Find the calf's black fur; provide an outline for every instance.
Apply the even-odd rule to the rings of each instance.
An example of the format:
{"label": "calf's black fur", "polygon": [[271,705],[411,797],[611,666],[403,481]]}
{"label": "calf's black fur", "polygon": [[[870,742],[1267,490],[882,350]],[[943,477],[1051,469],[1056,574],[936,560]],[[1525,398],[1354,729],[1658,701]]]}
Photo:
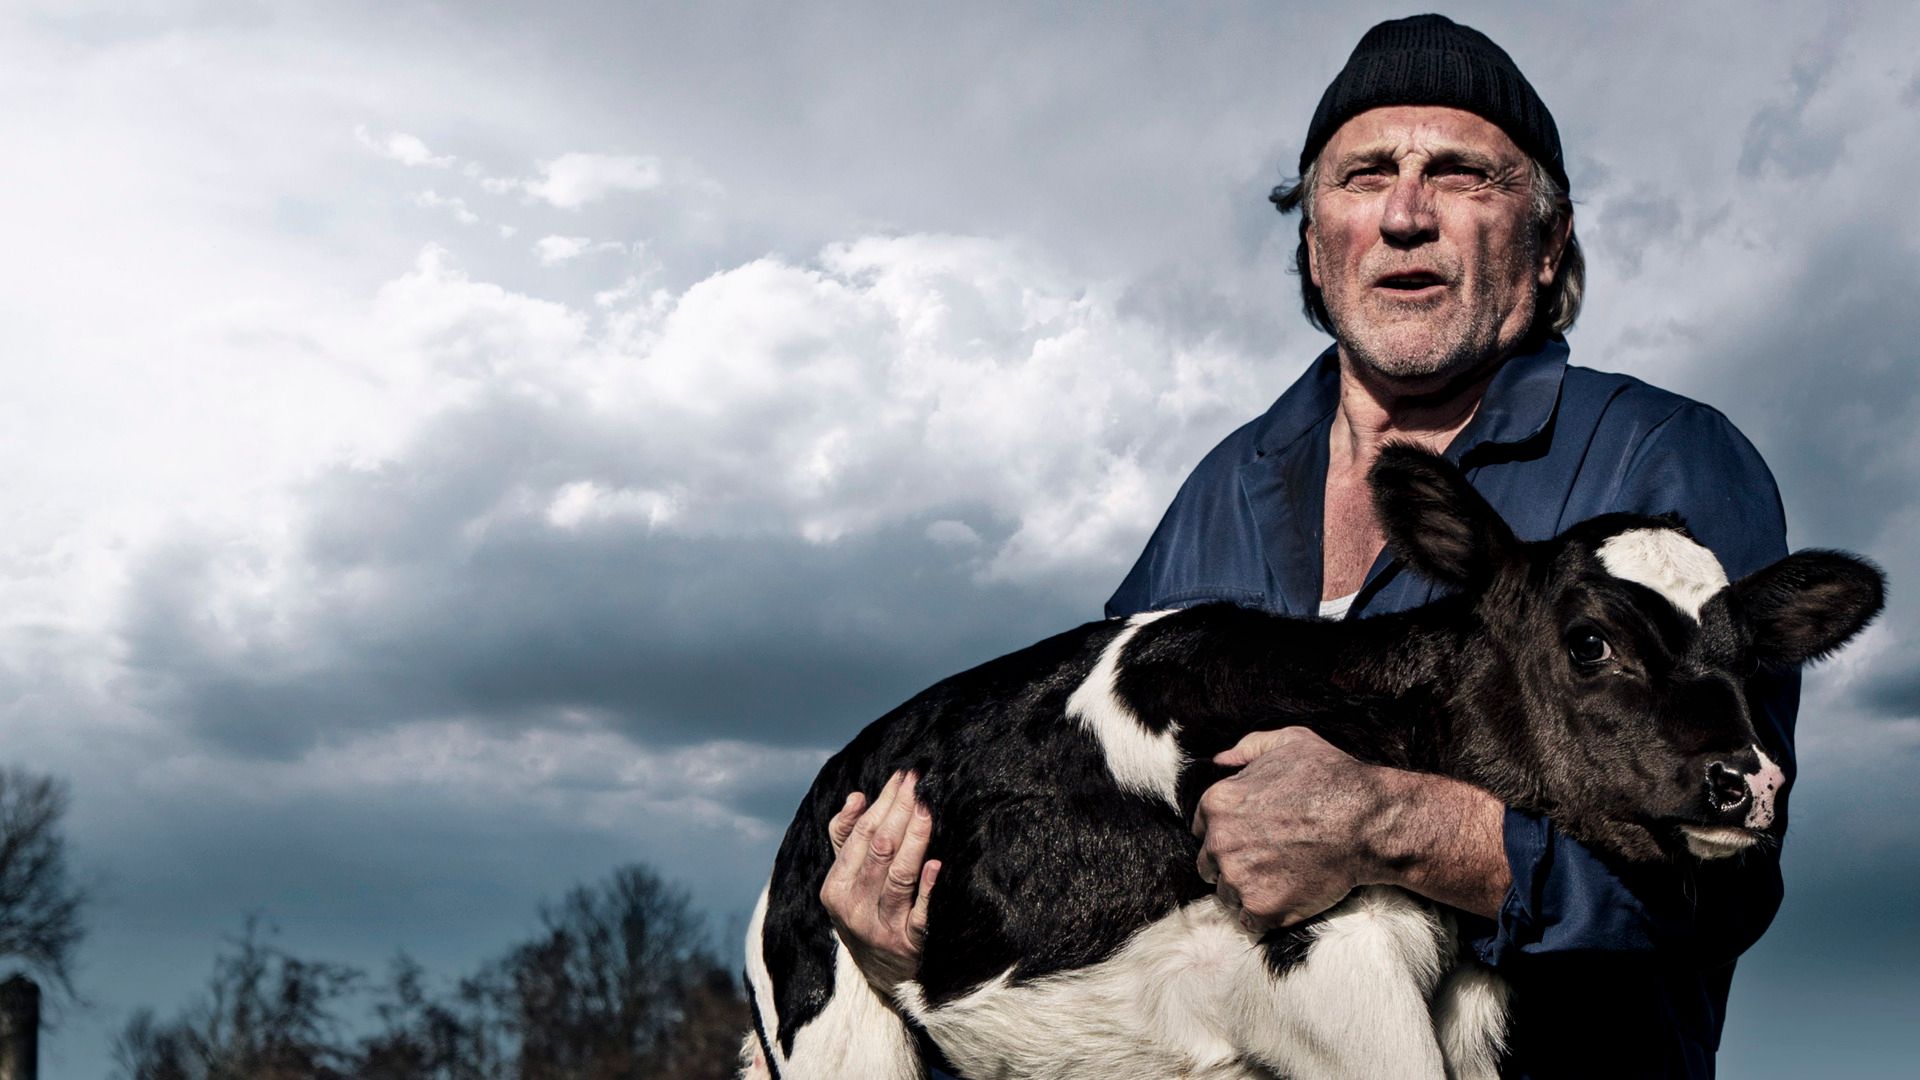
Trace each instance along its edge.
{"label": "calf's black fur", "polygon": [[[1803,552],[1719,589],[1677,519],[1608,514],[1545,542],[1521,543],[1452,465],[1413,448],[1389,447],[1370,475],[1390,547],[1415,570],[1452,588],[1452,596],[1408,612],[1330,624],[1211,603],[1138,624],[1117,619],[1085,625],[943,681],[871,724],[821,769],[782,844],[755,932],[759,953],[748,961],[760,1022],[758,1057],[796,1077],[816,1075],[796,1054],[796,1039],[847,986],[836,986],[836,939],[817,897],[832,856],[827,824],[849,790],[875,794],[895,770],[914,770],[936,826],[928,855],[941,861],[918,980],[919,1008],[936,1011],[1003,977],[1011,987],[1091,967],[1116,956],[1136,933],[1212,892],[1197,874],[1190,823],[1202,792],[1224,774],[1210,759],[1253,731],[1301,724],[1366,762],[1456,777],[1552,819],[1561,829],[1612,858],[1644,861],[1729,853],[1781,827],[1764,799],[1778,798],[1780,747],[1763,747],[1751,719],[1744,679],[1760,667],[1790,668],[1838,649],[1881,610],[1884,579],[1870,564],[1838,552]],[[1168,798],[1117,781],[1110,748],[1068,704],[1123,634],[1110,692],[1143,738],[1179,750]],[[1312,935],[1269,934],[1262,943],[1278,976],[1311,954]],[[1245,1076],[1280,1066],[1250,1051]]]}

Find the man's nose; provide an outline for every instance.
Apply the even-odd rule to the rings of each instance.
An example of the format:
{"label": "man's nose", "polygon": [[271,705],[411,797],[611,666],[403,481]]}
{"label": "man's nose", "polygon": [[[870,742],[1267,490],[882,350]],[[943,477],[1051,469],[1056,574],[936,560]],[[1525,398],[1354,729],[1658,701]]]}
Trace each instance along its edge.
{"label": "man's nose", "polygon": [[1391,243],[1398,245],[1409,245],[1433,239],[1437,234],[1437,221],[1427,188],[1419,176],[1403,176],[1396,180],[1388,195],[1382,214],[1381,229],[1383,237]]}

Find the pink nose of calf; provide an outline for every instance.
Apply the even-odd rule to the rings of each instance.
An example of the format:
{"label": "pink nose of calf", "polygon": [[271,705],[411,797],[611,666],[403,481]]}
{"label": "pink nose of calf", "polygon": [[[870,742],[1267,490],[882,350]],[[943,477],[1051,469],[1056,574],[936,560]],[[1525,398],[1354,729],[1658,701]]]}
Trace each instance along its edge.
{"label": "pink nose of calf", "polygon": [[1755,746],[1750,752],[1737,755],[1733,761],[1714,761],[1707,766],[1705,780],[1708,801],[1719,814],[1730,816],[1745,808],[1746,813],[1741,823],[1746,828],[1763,829],[1773,823],[1777,793],[1785,786],[1784,772]]}
{"label": "pink nose of calf", "polygon": [[1747,828],[1762,829],[1772,826],[1775,814],[1775,803],[1779,793],[1786,785],[1786,778],[1782,769],[1756,746],[1755,751],[1760,767],[1745,777],[1752,802],[1745,823]]}

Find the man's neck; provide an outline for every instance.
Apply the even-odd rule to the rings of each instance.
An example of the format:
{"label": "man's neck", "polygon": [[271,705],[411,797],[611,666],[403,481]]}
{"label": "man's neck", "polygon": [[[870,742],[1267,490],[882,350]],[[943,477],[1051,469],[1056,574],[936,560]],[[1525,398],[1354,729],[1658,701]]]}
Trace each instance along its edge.
{"label": "man's neck", "polygon": [[1439,454],[1472,419],[1500,361],[1492,361],[1454,378],[1417,384],[1386,379],[1349,360],[1343,348],[1340,357],[1340,396],[1331,428],[1324,500],[1321,599],[1325,602],[1357,592],[1384,545],[1385,537],[1373,507],[1366,475],[1387,441],[1412,442]]}
{"label": "man's neck", "polygon": [[1453,439],[1471,421],[1490,382],[1502,363],[1497,359],[1445,380],[1412,381],[1391,379],[1351,361],[1343,348],[1340,353],[1340,393],[1330,436],[1330,472],[1368,468],[1388,441],[1412,442],[1436,453],[1443,452]]}

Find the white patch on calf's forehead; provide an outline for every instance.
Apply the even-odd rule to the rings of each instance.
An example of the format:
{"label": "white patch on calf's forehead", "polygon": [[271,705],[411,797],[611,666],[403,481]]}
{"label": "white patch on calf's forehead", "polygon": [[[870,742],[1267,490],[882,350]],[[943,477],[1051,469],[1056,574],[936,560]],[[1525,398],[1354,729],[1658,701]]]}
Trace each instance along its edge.
{"label": "white patch on calf's forehead", "polygon": [[1597,553],[1606,570],[1615,577],[1641,584],[1665,596],[1675,607],[1697,621],[1706,601],[1729,584],[1727,575],[1715,556],[1702,545],[1674,528],[1639,528],[1616,534],[1600,545]]}

